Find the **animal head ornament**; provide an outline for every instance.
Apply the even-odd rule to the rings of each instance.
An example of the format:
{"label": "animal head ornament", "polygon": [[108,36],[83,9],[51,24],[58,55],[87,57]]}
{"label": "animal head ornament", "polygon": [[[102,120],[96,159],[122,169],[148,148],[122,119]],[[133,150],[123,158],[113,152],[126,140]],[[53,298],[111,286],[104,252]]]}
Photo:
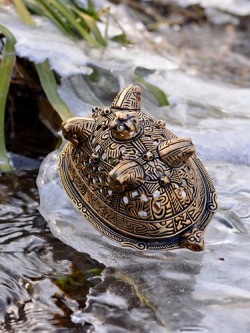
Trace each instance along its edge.
{"label": "animal head ornament", "polygon": [[158,120],[141,112],[141,96],[140,87],[129,85],[119,92],[110,107],[94,107],[90,118],[79,117],[70,119],[62,124],[64,137],[69,141],[65,146],[60,154],[58,168],[62,183],[68,195],[73,203],[96,229],[106,236],[126,246],[138,249],[172,249],[184,247],[194,251],[201,251],[204,246],[203,233],[217,207],[215,190],[211,180],[204,167],[195,154],[195,148],[190,138],[179,139],[165,127],[164,121]]}

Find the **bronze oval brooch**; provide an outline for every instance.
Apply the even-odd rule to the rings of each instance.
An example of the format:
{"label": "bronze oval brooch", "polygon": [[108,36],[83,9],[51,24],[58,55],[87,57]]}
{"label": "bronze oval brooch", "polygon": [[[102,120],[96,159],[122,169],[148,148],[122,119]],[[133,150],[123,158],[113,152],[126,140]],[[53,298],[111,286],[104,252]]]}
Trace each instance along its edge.
{"label": "bronze oval brooch", "polygon": [[69,141],[60,153],[58,170],[64,187],[72,202],[98,231],[123,245],[139,249],[172,249],[184,247],[194,251],[201,251],[204,247],[204,240],[203,233],[217,207],[215,190],[211,180],[204,167],[195,154],[195,149],[191,139],[180,139],[165,127],[164,121],[158,120],[141,112],[141,96],[140,87],[129,85],[119,92],[110,107],[94,107],[90,118],[79,117],[71,118],[62,124],[64,137]]}

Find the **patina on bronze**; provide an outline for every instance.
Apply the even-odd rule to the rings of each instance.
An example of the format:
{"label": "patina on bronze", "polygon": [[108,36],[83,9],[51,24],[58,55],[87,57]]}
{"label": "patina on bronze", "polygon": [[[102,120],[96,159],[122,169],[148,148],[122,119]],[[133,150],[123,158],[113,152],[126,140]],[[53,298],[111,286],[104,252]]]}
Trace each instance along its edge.
{"label": "patina on bronze", "polygon": [[217,207],[215,190],[211,180],[202,164],[195,154],[195,149],[191,139],[179,139],[165,127],[165,123],[141,112],[141,92],[138,86],[129,85],[119,92],[110,107],[93,107],[91,118],[72,118],[62,124],[64,137],[69,141],[65,146],[60,154],[59,161],[59,173],[64,187],[72,202],[91,223],[98,230],[106,236],[126,246],[138,249],[172,249],[184,247],[194,251],[201,251],[204,247],[204,241],[203,232],[210,220]]}

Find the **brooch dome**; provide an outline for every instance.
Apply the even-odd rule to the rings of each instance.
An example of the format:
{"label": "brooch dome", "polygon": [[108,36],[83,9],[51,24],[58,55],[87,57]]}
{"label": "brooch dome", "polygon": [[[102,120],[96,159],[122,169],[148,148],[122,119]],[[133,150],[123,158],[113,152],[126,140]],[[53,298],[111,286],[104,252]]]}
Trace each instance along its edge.
{"label": "brooch dome", "polygon": [[62,124],[64,138],[69,141],[63,149],[59,157],[58,169],[64,188],[73,203],[96,229],[106,236],[124,245],[138,249],[172,249],[184,247],[194,251],[201,251],[204,246],[204,240],[203,233],[217,207],[215,189],[207,172],[195,153],[195,148],[190,138],[179,138],[166,128],[164,121],[154,119],[141,111],[141,96],[140,87],[129,85],[121,90],[115,98],[110,107],[94,107],[90,118],[79,117],[71,118]]}

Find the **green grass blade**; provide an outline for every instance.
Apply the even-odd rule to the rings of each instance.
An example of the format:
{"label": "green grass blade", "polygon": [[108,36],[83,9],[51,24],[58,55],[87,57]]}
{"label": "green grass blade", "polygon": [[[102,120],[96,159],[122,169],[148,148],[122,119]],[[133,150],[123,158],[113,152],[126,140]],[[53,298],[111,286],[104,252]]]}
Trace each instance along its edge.
{"label": "green grass blade", "polygon": [[[42,8],[39,2],[38,4],[36,0],[23,0],[26,7],[31,14],[40,15],[44,15],[43,9]],[[15,0],[17,1],[19,0]]]}
{"label": "green grass blade", "polygon": [[36,0],[24,0],[24,2],[28,10],[33,14],[40,16],[45,16],[61,30],[67,35],[70,37],[75,37],[69,26],[53,8],[53,7],[48,4],[46,0],[40,0],[39,2]]}
{"label": "green grass blade", "polygon": [[84,39],[93,45],[100,47],[105,47],[107,44],[106,39],[102,35],[96,23],[98,16],[96,12],[94,12],[94,6],[92,1],[88,2],[88,9],[84,9],[80,7],[72,0],[14,0],[16,11],[24,22],[27,24],[34,25],[30,12],[34,13],[34,14],[47,17],[61,30],[67,35],[74,39],[79,38],[83,38]]}
{"label": "green grass blade", "polygon": [[106,41],[101,34],[99,29],[96,23],[96,20],[91,16],[85,13],[81,12],[77,9],[72,7],[72,9],[78,16],[82,18],[84,22],[89,29],[100,46],[106,47],[107,43]]}
{"label": "green grass blade", "polygon": [[86,14],[82,14],[82,16],[88,26],[90,30],[93,34],[97,42],[102,46],[107,46],[107,43],[105,39],[101,34],[101,33],[97,25],[96,20],[92,17]]}
{"label": "green grass blade", "polygon": [[88,6],[88,10],[89,12],[93,12],[94,14],[95,11],[94,4],[92,0],[87,0]]}
{"label": "green grass blade", "polygon": [[[112,40],[119,43],[128,44],[133,44],[128,40],[127,35],[123,27],[119,22],[117,18],[108,11],[108,19],[109,21],[109,16],[111,16],[116,24],[119,28],[121,30],[121,34],[118,35],[113,37]],[[107,23],[108,25],[108,22]]]}
{"label": "green grass blade", "polygon": [[142,84],[143,86],[149,90],[156,99],[158,102],[160,106],[169,106],[169,102],[167,97],[166,95],[161,89],[154,85],[147,82],[138,75],[135,75],[134,80]]}
{"label": "green grass blade", "polygon": [[124,33],[120,33],[122,34],[117,35],[113,37],[112,36],[112,41],[114,41],[118,43],[125,44],[131,44],[129,40],[127,39],[127,35]]}
{"label": "green grass blade", "polygon": [[67,106],[61,98],[58,93],[57,88],[57,84],[53,73],[51,69],[48,61],[39,64],[35,64],[37,72],[38,72],[39,78],[44,91],[49,101],[57,113],[58,113],[62,120],[65,120],[71,117],[73,117],[73,115],[69,110]]}
{"label": "green grass blade", "polygon": [[35,26],[35,24],[30,14],[23,1],[24,0],[14,0],[14,4],[16,12],[25,24],[32,26]]}
{"label": "green grass blade", "polygon": [[0,171],[7,172],[13,171],[9,161],[5,144],[4,121],[5,115],[5,111],[7,96],[9,89],[11,77],[16,58],[15,54],[15,50],[14,46],[16,42],[15,38],[10,31],[1,25],[0,26],[0,32],[6,37],[6,41],[2,51],[2,59],[0,65],[0,79],[1,77],[0,84]]}
{"label": "green grass blade", "polygon": [[75,14],[70,10],[69,6],[66,7],[64,3],[63,4],[61,0],[48,0],[49,3],[67,20],[69,24],[71,24],[74,29],[79,33],[79,35],[90,43],[96,46],[100,46],[98,42],[93,38],[90,36],[88,31],[80,24],[76,18]]}
{"label": "green grass blade", "polygon": [[[83,12],[89,15],[97,20],[98,18],[98,14],[95,10],[94,4],[92,2],[92,8],[91,6],[90,8],[88,4],[81,4],[80,2],[77,2],[80,0],[61,0],[67,2],[67,4],[73,6],[75,8],[76,8],[81,12]],[[87,5],[87,9],[86,6]]]}
{"label": "green grass blade", "polygon": [[62,30],[67,35],[75,39],[76,36],[75,35],[71,29],[71,27],[68,23],[67,21],[63,20],[63,19],[58,12],[54,10],[53,6],[50,5],[46,2],[48,1],[40,0],[40,5],[43,11],[44,12],[39,15],[42,15],[47,16],[54,24],[58,26],[58,28]]}
{"label": "green grass blade", "polygon": [[[27,9],[32,13],[39,16],[45,16],[61,30],[67,35],[72,38],[75,39],[75,35],[70,28],[69,24],[63,20],[61,16],[55,11],[53,7],[48,4],[47,1],[41,0],[39,2],[39,4],[37,0],[24,0],[24,3]],[[22,17],[22,20],[27,24],[29,23],[27,22],[26,22],[24,17]],[[16,0],[17,2],[20,0]]]}
{"label": "green grass blade", "polygon": [[[43,63],[35,64],[36,70],[37,70],[42,87],[49,101],[57,113],[58,113],[62,120],[65,120],[73,116],[73,115],[69,110],[67,106],[60,97],[57,90],[57,84],[53,73],[51,69],[48,61],[44,61]],[[28,22],[32,22],[33,25],[35,23],[24,4],[24,7],[27,12],[26,14],[25,11],[18,12],[21,18],[24,22],[24,23],[28,24]],[[22,3],[22,0],[15,0],[17,1],[21,1]]]}

